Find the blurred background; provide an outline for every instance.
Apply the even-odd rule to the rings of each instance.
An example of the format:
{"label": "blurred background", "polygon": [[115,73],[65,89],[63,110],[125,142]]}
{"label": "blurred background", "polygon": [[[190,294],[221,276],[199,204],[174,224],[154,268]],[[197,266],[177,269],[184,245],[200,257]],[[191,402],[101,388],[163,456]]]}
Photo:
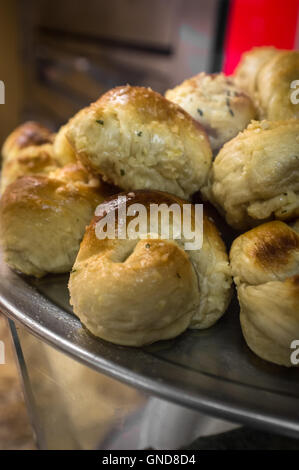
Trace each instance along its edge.
{"label": "blurred background", "polygon": [[200,71],[216,72],[222,70],[228,74],[232,73],[243,51],[257,45],[273,45],[280,48],[297,48],[299,43],[298,24],[299,0],[159,0],[81,0],[0,0],[0,78],[5,84],[6,104],[0,106],[0,145],[8,133],[20,122],[30,118],[39,121],[55,129],[79,109],[96,99],[109,88],[123,84],[150,86],[161,93]]}

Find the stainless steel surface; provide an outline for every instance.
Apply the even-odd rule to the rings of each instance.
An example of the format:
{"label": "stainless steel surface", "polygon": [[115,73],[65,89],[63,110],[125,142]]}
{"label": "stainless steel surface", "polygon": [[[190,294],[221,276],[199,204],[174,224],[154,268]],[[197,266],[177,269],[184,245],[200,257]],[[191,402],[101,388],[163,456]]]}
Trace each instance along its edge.
{"label": "stainless steel surface", "polygon": [[206,331],[188,331],[174,340],[161,342],[142,349],[129,348],[118,346],[93,338],[81,325],[79,321],[72,313],[68,301],[67,282],[68,276],[54,276],[31,282],[10,270],[4,262],[0,262],[0,308],[11,318],[21,323],[37,336],[89,366],[127,383],[188,407],[241,423],[245,423],[294,436],[299,437],[299,370],[280,367],[264,362],[250,352],[242,338],[238,318],[238,304],[234,298],[228,311],[218,324]]}

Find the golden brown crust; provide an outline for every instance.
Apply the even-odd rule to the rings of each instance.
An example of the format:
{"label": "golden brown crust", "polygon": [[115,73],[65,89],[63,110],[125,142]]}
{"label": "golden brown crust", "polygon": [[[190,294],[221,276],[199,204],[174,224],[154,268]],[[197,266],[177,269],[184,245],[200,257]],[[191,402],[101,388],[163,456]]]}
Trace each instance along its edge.
{"label": "golden brown crust", "polygon": [[269,232],[263,233],[264,237],[260,244],[255,246],[252,252],[252,256],[258,260],[260,264],[269,269],[276,269],[280,267],[280,265],[285,264],[294,250],[299,250],[299,237],[294,233],[290,231],[289,232],[281,231],[277,230],[274,234],[271,231],[271,227],[269,227]]}
{"label": "golden brown crust", "polygon": [[9,135],[4,144],[2,149],[3,157],[1,192],[5,190],[7,186],[21,176],[38,174],[47,175],[56,168],[62,167],[71,163],[76,163],[77,159],[75,153],[66,136],[67,125],[61,127],[56,135],[52,134],[47,128],[35,122],[30,122],[25,123],[17,128]]}
{"label": "golden brown crust", "polygon": [[299,235],[284,223],[279,221],[273,221],[253,229],[237,238],[232,245],[230,256],[232,271],[237,287],[241,310],[240,318],[243,333],[249,347],[259,356],[269,361],[286,366],[291,366],[291,342],[299,337]]}
{"label": "golden brown crust", "polygon": [[[207,136],[200,123],[191,117],[190,114],[180,107],[175,105],[160,94],[149,88],[125,85],[117,87],[107,92],[96,102],[91,104],[97,111],[99,103],[104,107],[109,104],[122,105],[128,105],[132,107],[134,111],[139,115],[142,120],[149,124],[154,120],[168,123],[170,127],[177,125],[181,127],[183,125],[193,134],[197,135],[196,129],[198,130],[208,143]],[[173,132],[178,132],[175,128]]]}
{"label": "golden brown crust", "polygon": [[234,260],[234,264],[233,275],[238,276],[242,282],[253,284],[265,282],[268,280],[275,280],[293,276],[297,273],[297,265],[299,258],[299,235],[290,227],[283,222],[277,221],[273,221],[261,225],[253,229],[238,237],[233,243],[231,249],[231,256]]}
{"label": "golden brown crust", "polygon": [[7,138],[3,145],[2,152],[3,160],[8,160],[12,158],[21,150],[27,147],[32,146],[37,146],[52,143],[54,138],[54,134],[50,130],[38,123],[32,121],[28,121],[15,129]]}
{"label": "golden brown crust", "polygon": [[58,161],[54,156],[53,148],[52,144],[44,144],[39,146],[32,146],[26,147],[18,152],[18,153],[15,157],[5,161],[2,168],[1,179],[1,192],[3,193],[7,186],[22,176],[29,175],[42,174],[46,175],[60,166]]}
{"label": "golden brown crust", "polygon": [[[73,178],[66,180],[53,176],[61,171],[56,171],[51,178],[41,175],[23,177],[11,185],[8,191],[4,192],[1,201],[2,206],[5,208],[5,212],[9,211],[17,205],[27,207],[25,208],[34,207],[38,209],[48,208],[49,206],[58,207],[59,204],[65,202],[67,205],[68,199],[76,199],[85,198],[91,202],[97,198],[96,187],[91,186],[83,180],[76,177],[82,171],[84,177],[86,177],[84,170],[78,172],[77,168],[73,168],[72,174]],[[57,199],[52,199],[52,193],[54,193]]]}
{"label": "golden brown crust", "polygon": [[7,138],[3,146],[2,151],[3,161],[1,179],[1,194],[6,188],[6,187],[20,177],[27,175],[42,174],[47,175],[56,168],[62,166],[58,158],[56,158],[53,147],[54,134],[51,133],[50,130],[38,123],[29,121],[16,128]]}
{"label": "golden brown crust", "polygon": [[124,86],[109,91],[97,101],[78,113],[68,124],[67,136],[81,162],[88,168],[101,175],[107,180],[126,190],[151,189],[164,190],[187,198],[194,192],[199,189],[205,180],[211,163],[211,150],[207,136],[199,123],[178,106],[170,102],[159,94],[148,88]]}
{"label": "golden brown crust", "polygon": [[[215,226],[208,218],[204,217],[204,242],[201,250],[186,251],[184,247],[184,236],[179,240],[162,240],[158,229],[158,239],[150,238],[150,231],[145,231],[144,238],[130,239],[98,239],[96,233],[97,223],[108,215],[118,222],[119,200],[114,197],[99,206],[97,211],[102,210],[102,215],[95,216],[85,233],[70,279],[69,288],[74,312],[94,335],[119,344],[137,346],[176,336],[187,328],[206,328],[212,325],[225,311],[229,301],[231,280],[229,267],[224,245]],[[127,209],[134,204],[143,204],[149,217],[150,204],[165,204],[169,207],[173,204],[177,204],[181,207],[186,202],[175,196],[157,191],[136,191],[120,195]],[[133,218],[127,217],[126,228]],[[84,281],[84,288],[80,287]]]}
{"label": "golden brown crust", "polygon": [[245,248],[249,258],[256,262],[266,270],[276,270],[288,263],[290,258],[295,250],[299,251],[299,236],[282,222],[277,221],[267,223],[253,229],[247,233],[246,242],[246,249],[243,244],[243,251]]}
{"label": "golden brown crust", "polygon": [[105,199],[106,194],[99,181],[94,179],[81,165],[71,165],[55,171],[46,176],[39,175],[22,177],[10,185],[3,194],[0,205],[1,229],[1,242],[6,260],[11,267],[26,274],[41,277],[49,272],[58,273],[70,271],[78,251],[80,242],[83,236],[86,225],[90,222],[97,204]]}

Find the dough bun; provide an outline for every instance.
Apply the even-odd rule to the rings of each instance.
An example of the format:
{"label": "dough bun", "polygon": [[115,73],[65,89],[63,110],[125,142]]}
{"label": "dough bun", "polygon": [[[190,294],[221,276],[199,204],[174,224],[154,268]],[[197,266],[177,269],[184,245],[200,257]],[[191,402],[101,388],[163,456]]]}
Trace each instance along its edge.
{"label": "dough bun", "polygon": [[[299,80],[299,51],[281,51],[272,57],[261,69],[257,77],[257,84],[258,104],[260,111],[260,118],[265,118],[270,120],[295,119],[299,119],[299,107],[298,103],[292,101],[292,84]],[[298,92],[295,97],[298,101]],[[297,87],[298,90],[298,82]]]}
{"label": "dough bun", "polygon": [[287,120],[285,121],[253,121],[246,130],[224,145],[217,156],[214,162],[208,185],[203,190],[206,197],[211,200],[225,217],[228,223],[235,228],[243,230],[275,218],[281,220],[290,220],[299,216],[299,120]]}
{"label": "dough bun", "polygon": [[[234,74],[234,79],[237,85],[249,94],[255,103],[259,113],[259,119],[277,120],[299,118],[299,108],[297,103],[292,102],[292,89],[298,80],[299,74],[299,51],[280,50],[270,47],[262,47],[260,48],[255,48],[244,54]],[[296,100],[299,95],[296,93]]]}
{"label": "dough bun", "polygon": [[25,148],[33,146],[37,146],[45,144],[52,144],[55,136],[50,130],[38,123],[33,121],[28,121],[15,129],[6,139],[2,147],[2,156],[3,162],[13,159],[19,152]]}
{"label": "dough bun", "polygon": [[291,343],[299,339],[299,236],[297,232],[281,221],[272,221],[255,228],[237,238],[233,243],[230,254],[232,271],[237,288],[240,305],[240,318],[243,335],[250,349],[263,359],[284,366],[293,366],[291,359],[292,350]]}
{"label": "dough bun", "polygon": [[111,182],[125,190],[152,189],[167,191],[178,196],[188,198],[195,192],[199,190],[206,180],[212,159],[211,148],[206,133],[197,121],[178,106],[165,99],[164,97],[148,88],[125,86],[110,90],[97,101],[79,112],[68,124],[67,137],[80,161],[92,171],[103,176],[105,180]]}
{"label": "dough bun", "polygon": [[275,56],[276,56],[279,50],[273,47],[269,46],[270,47],[256,47],[242,54],[241,60],[240,61],[234,72],[234,76],[233,77],[236,84],[238,86],[245,91],[252,97],[254,97],[256,93],[257,89],[257,77],[259,72],[265,63]]}
{"label": "dough bun", "polygon": [[231,78],[227,77],[223,74],[208,74],[203,72],[187,80],[173,89],[166,92],[166,98],[178,104],[203,126],[209,138],[213,151],[216,152],[223,146],[223,144],[237,135],[239,131],[245,129],[252,119],[256,119],[256,110],[250,98],[236,86]]}
{"label": "dough bun", "polygon": [[1,220],[0,233],[1,243],[6,262],[14,269],[28,275],[40,277],[48,273],[62,273],[70,271],[75,260],[86,227],[92,218],[97,205],[107,197],[107,190],[80,165],[70,165],[60,169],[56,170],[47,176],[24,176],[8,186],[1,199],[0,206],[0,216]]}
{"label": "dough bun", "polygon": [[[203,225],[203,244],[201,249],[186,251],[183,237],[179,239],[162,239],[160,229],[154,234],[159,238],[149,238],[153,234],[147,227],[139,238],[133,239],[129,238],[99,239],[97,235],[97,224],[102,220],[102,216],[96,216],[88,227],[80,247],[77,258],[70,276],[69,287],[73,311],[94,335],[117,344],[132,346],[140,346],[164,339],[172,338],[180,334],[187,328],[207,328],[214,324],[224,313],[229,303],[231,292],[231,276],[225,247],[214,224],[205,215]],[[148,217],[151,204],[177,204],[180,208],[186,202],[172,195],[155,191],[137,191],[121,195],[126,204],[127,210],[135,204],[141,204],[146,208]],[[108,217],[114,217],[118,222],[119,198],[113,198],[96,209]],[[132,218],[126,218],[127,229]]]}

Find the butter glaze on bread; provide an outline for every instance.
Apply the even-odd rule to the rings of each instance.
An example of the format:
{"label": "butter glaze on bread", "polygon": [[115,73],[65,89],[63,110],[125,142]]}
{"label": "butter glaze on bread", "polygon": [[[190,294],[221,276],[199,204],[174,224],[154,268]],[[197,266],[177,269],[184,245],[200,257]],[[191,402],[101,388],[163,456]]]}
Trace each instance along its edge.
{"label": "butter glaze on bread", "polygon": [[28,275],[40,277],[48,273],[62,273],[70,271],[76,256],[86,227],[92,218],[95,207],[107,197],[106,189],[97,181],[93,178],[79,165],[70,165],[52,172],[47,176],[24,176],[8,186],[1,199],[0,206],[0,216],[1,220],[0,233],[1,243],[6,261],[11,267]]}
{"label": "butter glaze on bread", "polygon": [[9,135],[4,143],[2,150],[3,161],[1,177],[1,194],[6,188],[6,187],[20,177],[28,175],[48,175],[51,171],[77,161],[74,150],[66,138],[67,125],[61,127],[57,134],[53,134],[46,128],[38,123],[29,121],[20,126]]}
{"label": "butter glaze on bread", "polygon": [[2,155],[3,161],[12,160],[22,149],[32,146],[37,146],[45,144],[49,144],[53,143],[54,138],[54,134],[50,130],[38,123],[32,121],[28,121],[18,127],[8,136],[3,145],[2,150]]}
{"label": "butter glaze on bread", "polygon": [[[157,239],[151,239],[147,231],[141,239],[97,239],[95,228],[101,217],[95,217],[86,232],[70,277],[69,286],[71,301],[75,313],[86,327],[96,336],[118,344],[133,346],[139,346],[160,340],[175,337],[187,328],[206,328],[214,324],[224,313],[229,303],[231,292],[231,276],[225,247],[215,226],[206,216],[204,220],[204,229],[203,245],[200,250],[185,251],[184,240],[161,239],[159,233]],[[126,199],[127,208],[136,203],[142,204],[148,209],[152,203],[169,205],[175,203],[182,205],[184,201],[172,195],[155,191],[137,191],[123,195]],[[115,197],[101,206],[105,214],[115,214],[117,221],[118,201]],[[127,223],[132,219],[128,218]]]}
{"label": "butter glaze on bread", "polygon": [[290,358],[292,352],[291,343],[299,338],[299,236],[297,232],[281,221],[272,221],[255,228],[237,238],[233,243],[230,254],[232,271],[237,288],[240,305],[240,319],[243,333],[249,347],[259,356],[264,359],[281,365],[292,366]]}
{"label": "butter glaze on bread", "polygon": [[16,156],[5,161],[2,168],[1,179],[1,193],[3,193],[8,186],[19,178],[26,175],[46,175],[60,167],[59,161],[55,158],[52,144],[42,144],[44,145],[26,147],[18,152]]}
{"label": "butter glaze on bread", "polygon": [[124,86],[110,90],[97,101],[78,113],[68,124],[67,137],[80,161],[93,172],[102,175],[104,179],[126,190],[153,189],[166,191],[187,198],[200,189],[206,180],[211,163],[212,155],[211,149],[205,130],[181,108],[150,89],[139,87]]}

